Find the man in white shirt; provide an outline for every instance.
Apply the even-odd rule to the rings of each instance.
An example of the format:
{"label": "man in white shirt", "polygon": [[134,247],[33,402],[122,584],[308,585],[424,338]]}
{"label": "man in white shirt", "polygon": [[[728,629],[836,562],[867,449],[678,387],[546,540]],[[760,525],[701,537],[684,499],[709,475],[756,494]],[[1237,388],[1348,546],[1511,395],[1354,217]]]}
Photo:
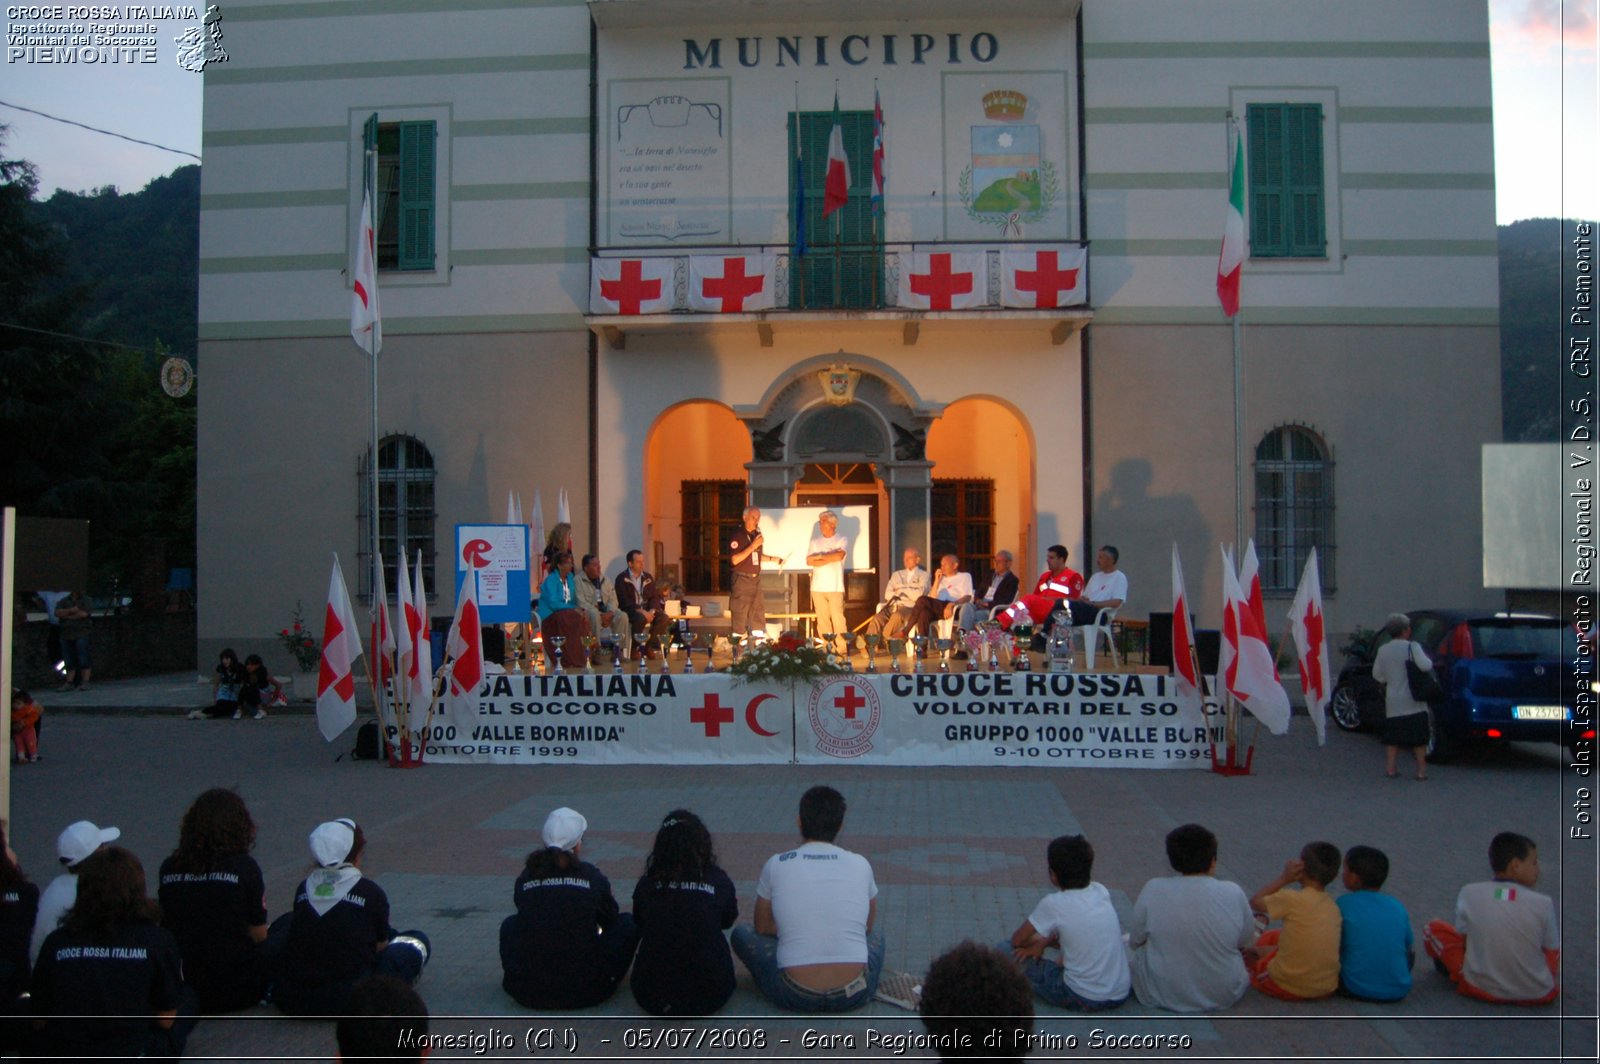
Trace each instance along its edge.
{"label": "man in white shirt", "polygon": [[762,993],[778,1007],[795,1012],[845,1012],[862,1006],[875,996],[885,953],[883,930],[875,924],[877,887],[868,860],[833,844],[847,811],[844,797],[831,787],[817,786],[807,790],[800,800],[798,822],[803,841],[801,847],[770,857],[759,875],[753,925],[740,925],[731,933],[731,948],[750,971]]}
{"label": "man in white shirt", "polygon": [[811,592],[818,634],[834,636],[841,648],[850,631],[844,616],[845,580],[843,563],[848,554],[848,542],[845,536],[838,534],[838,517],[832,510],[824,510],[819,516],[820,535],[813,537],[808,547],[807,562],[812,568]]}
{"label": "man in white shirt", "polygon": [[868,621],[867,633],[881,635],[887,638],[898,638],[906,631],[912,610],[917,600],[929,590],[931,578],[928,572],[920,566],[921,556],[917,548],[907,547],[903,555],[904,568],[892,574],[884,590],[884,607]]}
{"label": "man in white shirt", "polygon": [[1075,626],[1093,624],[1101,609],[1118,609],[1127,598],[1128,586],[1126,575],[1117,568],[1119,552],[1114,546],[1108,544],[1100,547],[1096,555],[1096,572],[1090,576],[1081,594],[1068,600],[1067,606],[1071,613],[1072,622]]}
{"label": "man in white shirt", "polygon": [[907,630],[915,626],[923,636],[933,638],[934,623],[938,620],[955,617],[961,607],[972,600],[974,594],[971,574],[959,571],[959,558],[953,554],[946,554],[941,558],[939,571],[934,580],[931,592],[917,600]]}

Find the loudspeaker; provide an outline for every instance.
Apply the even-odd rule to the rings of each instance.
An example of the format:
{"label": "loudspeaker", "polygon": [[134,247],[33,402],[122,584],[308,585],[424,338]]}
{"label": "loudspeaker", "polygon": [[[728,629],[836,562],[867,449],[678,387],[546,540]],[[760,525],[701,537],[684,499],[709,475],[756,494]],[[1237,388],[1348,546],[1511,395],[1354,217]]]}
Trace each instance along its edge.
{"label": "loudspeaker", "polygon": [[1202,629],[1196,631],[1196,651],[1201,675],[1215,675],[1218,669],[1220,653],[1221,634],[1220,630]]}
{"label": "loudspeaker", "polygon": [[1148,643],[1148,663],[1152,666],[1171,667],[1173,663],[1171,642],[1173,613],[1169,612],[1153,613],[1149,614]]}

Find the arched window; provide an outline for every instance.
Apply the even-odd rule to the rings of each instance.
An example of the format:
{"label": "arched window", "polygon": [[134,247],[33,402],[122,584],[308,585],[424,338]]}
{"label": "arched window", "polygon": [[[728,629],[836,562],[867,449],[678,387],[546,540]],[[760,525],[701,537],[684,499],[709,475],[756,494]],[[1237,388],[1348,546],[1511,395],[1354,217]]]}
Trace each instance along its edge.
{"label": "arched window", "polygon": [[1295,591],[1311,548],[1317,548],[1323,591],[1332,592],[1335,588],[1333,525],[1333,463],[1327,447],[1315,434],[1299,426],[1278,426],[1267,433],[1255,450],[1255,536],[1263,591]]}
{"label": "arched window", "polygon": [[[433,456],[421,441],[406,435],[393,435],[380,440],[378,470],[379,540],[387,587],[392,598],[397,588],[396,562],[402,548],[408,559],[408,575],[414,572],[416,552],[421,550],[424,578],[430,596],[438,593],[435,572],[435,472]],[[371,601],[370,553],[371,549],[369,453],[362,456],[358,469],[360,530],[359,546],[361,598]]]}

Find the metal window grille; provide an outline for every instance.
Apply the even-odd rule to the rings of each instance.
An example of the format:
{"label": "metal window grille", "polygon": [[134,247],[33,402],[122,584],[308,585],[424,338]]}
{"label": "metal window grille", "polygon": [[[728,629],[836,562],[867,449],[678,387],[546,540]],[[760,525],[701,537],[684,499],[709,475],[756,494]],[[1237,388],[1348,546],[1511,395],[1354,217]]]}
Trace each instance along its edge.
{"label": "metal window grille", "polygon": [[[392,595],[397,587],[396,564],[402,548],[411,566],[419,549],[422,553],[423,572],[430,597],[439,594],[435,574],[436,544],[435,470],[433,456],[422,442],[411,436],[393,435],[380,440],[378,468],[379,543],[387,587]],[[371,601],[370,450],[358,460],[359,596],[365,602]]]}
{"label": "metal window grille", "polygon": [[1335,570],[1333,462],[1323,442],[1305,428],[1282,425],[1266,434],[1256,449],[1255,476],[1255,537],[1263,591],[1294,591],[1312,547],[1317,549],[1323,591],[1329,594],[1336,589]]}

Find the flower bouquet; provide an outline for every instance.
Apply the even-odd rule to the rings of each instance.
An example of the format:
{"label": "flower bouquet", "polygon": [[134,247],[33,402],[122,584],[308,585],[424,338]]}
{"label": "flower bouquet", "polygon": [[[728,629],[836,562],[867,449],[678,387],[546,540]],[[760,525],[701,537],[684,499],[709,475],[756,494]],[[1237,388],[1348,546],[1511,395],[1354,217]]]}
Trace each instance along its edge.
{"label": "flower bouquet", "polygon": [[823,648],[809,645],[797,632],[786,631],[773,641],[751,647],[727,669],[740,682],[808,682],[819,676],[847,672],[847,668]]}
{"label": "flower bouquet", "polygon": [[969,656],[969,670],[977,670],[980,662],[987,658],[991,665],[999,659],[1010,660],[1012,637],[993,622],[984,622],[965,632],[962,639]]}
{"label": "flower bouquet", "polygon": [[312,672],[318,668],[321,655],[320,647],[310,630],[305,626],[301,602],[297,600],[290,627],[282,630],[277,634],[280,641],[293,657],[299,672]]}

